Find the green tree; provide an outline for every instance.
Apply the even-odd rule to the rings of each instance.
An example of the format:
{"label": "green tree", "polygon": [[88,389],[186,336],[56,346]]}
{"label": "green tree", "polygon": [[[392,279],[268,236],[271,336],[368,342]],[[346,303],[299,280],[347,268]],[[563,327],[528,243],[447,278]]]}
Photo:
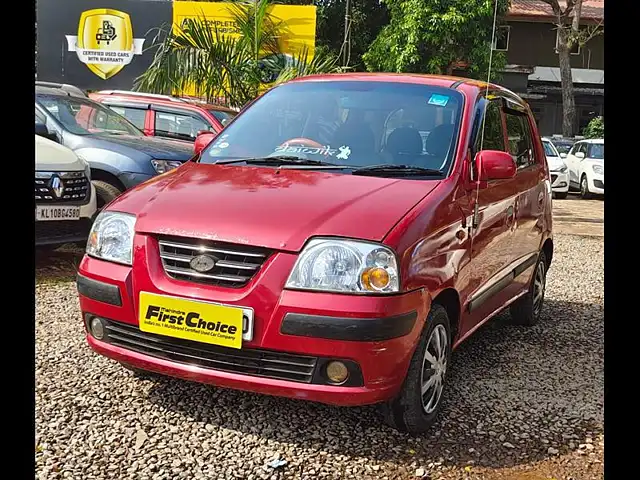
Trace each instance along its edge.
{"label": "green tree", "polygon": [[236,39],[222,34],[215,25],[207,22],[204,16],[184,20],[182,24],[169,29],[161,28],[152,42],[151,48],[156,49],[152,64],[134,83],[134,89],[147,92],[180,95],[193,90],[195,94],[208,100],[240,107],[251,101],[272,82],[279,82],[310,74],[338,71],[337,58],[327,54],[316,54],[311,60],[307,51],[302,51],[295,59],[284,55],[277,39],[287,33],[285,25],[272,19],[268,12],[270,5],[269,0],[233,2],[230,8],[239,35]]}
{"label": "green tree", "polygon": [[601,115],[592,119],[584,129],[583,134],[586,138],[604,138],[604,119]]}
{"label": "green tree", "polygon": [[[390,23],[383,28],[364,56],[364,61],[368,70],[377,71],[448,74],[463,64],[469,75],[476,78],[486,79],[489,61],[495,3],[490,0],[382,0],[387,6],[390,16]],[[497,72],[505,63],[504,53],[493,52],[492,72]],[[498,0],[498,19],[502,18],[509,8],[509,0]]]}
{"label": "green tree", "polygon": [[557,47],[562,91],[563,111],[562,134],[568,137],[573,136],[575,127],[575,102],[570,55],[571,50],[577,45],[583,46],[593,37],[603,33],[602,22],[592,27],[582,28],[580,24],[581,18],[582,0],[567,0],[561,5],[558,0],[541,0],[551,7],[556,20],[556,27],[558,31],[558,43]]}

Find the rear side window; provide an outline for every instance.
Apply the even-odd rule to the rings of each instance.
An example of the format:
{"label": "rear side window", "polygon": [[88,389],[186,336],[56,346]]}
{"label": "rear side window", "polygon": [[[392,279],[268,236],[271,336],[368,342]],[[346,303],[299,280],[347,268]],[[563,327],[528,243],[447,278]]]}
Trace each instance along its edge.
{"label": "rear side window", "polygon": [[210,113],[224,126],[232,120],[235,116],[235,114],[231,112],[226,111],[214,110],[210,110]]}
{"label": "rear side window", "polygon": [[110,109],[124,117],[141,130],[144,130],[145,124],[145,119],[147,110],[127,107],[113,106],[109,106]]}
{"label": "rear side window", "polygon": [[157,111],[155,114],[155,135],[164,137],[191,140],[195,139],[200,131],[207,130],[213,130],[211,126],[203,120],[190,115]]}
{"label": "rear side window", "polygon": [[529,123],[526,115],[513,114],[506,112],[505,116],[506,118],[509,152],[514,159],[518,168],[525,168],[534,164],[535,160],[533,149],[533,145]]}

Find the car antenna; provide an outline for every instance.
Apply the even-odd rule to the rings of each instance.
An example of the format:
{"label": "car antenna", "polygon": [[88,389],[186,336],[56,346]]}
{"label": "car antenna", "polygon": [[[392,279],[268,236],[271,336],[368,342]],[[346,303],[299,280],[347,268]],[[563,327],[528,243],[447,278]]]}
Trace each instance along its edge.
{"label": "car antenna", "polygon": [[[487,78],[485,98],[489,95],[489,87],[491,76],[492,63],[496,30],[498,3],[499,0],[494,0],[495,5],[494,8],[493,22],[492,31]],[[479,222],[479,201],[480,179],[481,175],[478,167],[477,176],[476,195],[472,220],[472,229],[474,230],[478,228]],[[486,107],[485,109],[482,124],[481,133],[480,152],[483,149],[485,132],[486,114]],[[470,236],[473,240],[473,235]]]}

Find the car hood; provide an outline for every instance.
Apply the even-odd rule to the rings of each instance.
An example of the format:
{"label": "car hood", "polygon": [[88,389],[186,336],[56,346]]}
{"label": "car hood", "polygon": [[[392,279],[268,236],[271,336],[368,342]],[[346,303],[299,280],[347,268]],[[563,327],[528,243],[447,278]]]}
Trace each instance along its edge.
{"label": "car hood", "polygon": [[35,171],[58,171],[62,172],[75,171],[84,171],[87,166],[86,162],[78,157],[72,150],[48,139],[43,138],[35,135]]}
{"label": "car hood", "polygon": [[86,143],[93,148],[101,148],[113,151],[124,155],[133,158],[141,153],[155,159],[159,159],[185,161],[193,156],[193,144],[176,140],[163,139],[144,136],[138,136],[107,134],[95,134],[90,136],[90,141]]}
{"label": "car hood", "polygon": [[128,191],[112,204],[109,209],[137,215],[136,231],[145,233],[200,238],[223,242],[256,246],[289,251],[299,251],[310,236],[336,236],[381,241],[394,225],[414,206],[435,188],[439,181],[423,181],[356,176],[319,171],[212,165],[188,163],[178,169],[155,178],[145,184]]}
{"label": "car hood", "polygon": [[551,156],[547,156],[547,161],[550,171],[556,171],[561,169],[565,164],[562,158],[561,157]]}

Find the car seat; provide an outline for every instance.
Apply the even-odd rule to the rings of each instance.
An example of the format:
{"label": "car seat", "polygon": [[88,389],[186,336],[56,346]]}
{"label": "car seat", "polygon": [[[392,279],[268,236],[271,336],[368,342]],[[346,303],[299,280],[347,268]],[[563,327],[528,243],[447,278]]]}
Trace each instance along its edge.
{"label": "car seat", "polygon": [[[430,161],[440,162],[440,164],[444,161],[451,146],[454,130],[454,126],[451,124],[441,124],[433,129],[429,134],[426,141],[426,150],[430,157]],[[440,165],[430,165],[429,168],[440,168]]]}
{"label": "car seat", "polygon": [[369,125],[360,121],[347,121],[337,128],[331,143],[331,148],[337,149],[341,147],[349,147],[350,151],[358,157],[362,157],[362,155],[371,155],[375,153],[375,137]]}
{"label": "car seat", "polygon": [[423,151],[423,143],[421,135],[417,129],[410,127],[398,127],[391,132],[388,136],[385,151],[392,156],[394,162],[400,164],[407,163],[414,164]]}

